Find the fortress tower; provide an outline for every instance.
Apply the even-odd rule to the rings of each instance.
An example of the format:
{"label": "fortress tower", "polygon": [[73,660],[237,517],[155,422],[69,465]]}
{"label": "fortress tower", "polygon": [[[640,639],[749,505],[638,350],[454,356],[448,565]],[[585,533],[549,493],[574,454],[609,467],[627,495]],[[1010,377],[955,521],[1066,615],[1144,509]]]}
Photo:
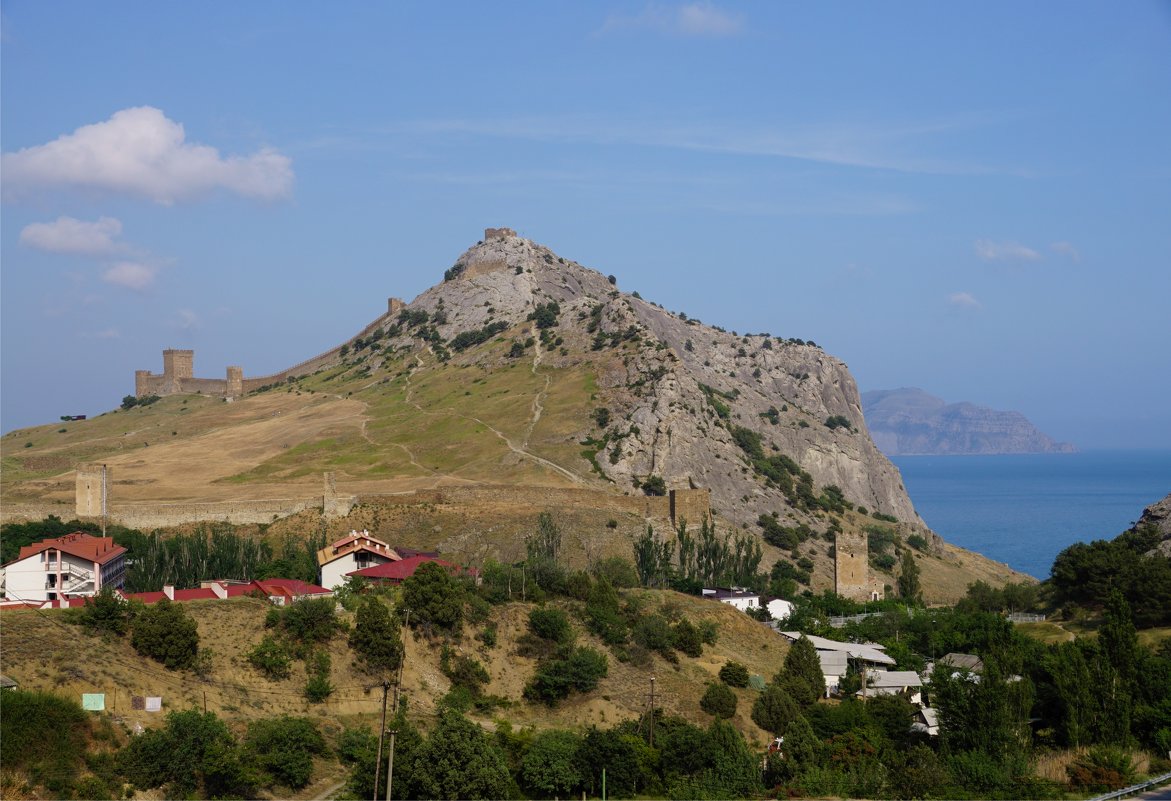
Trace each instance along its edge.
{"label": "fortress tower", "polygon": [[94,517],[102,517],[106,511],[108,483],[108,472],[105,465],[91,465],[79,465],[76,472],[75,503],[75,512],[78,518]]}
{"label": "fortress tower", "polygon": [[187,350],[168,349],[163,351],[164,376],[174,379],[194,378],[193,363],[194,350]]}
{"label": "fortress tower", "polygon": [[870,580],[868,560],[868,539],[865,532],[838,532],[835,536],[835,592],[839,595],[857,601],[879,600],[883,594],[881,583]]}
{"label": "fortress tower", "polygon": [[705,521],[710,522],[711,518],[710,497],[710,489],[682,488],[684,489],[670,489],[668,493],[669,503],[669,513],[672,525],[678,526],[680,520],[686,520],[689,525],[701,526]]}

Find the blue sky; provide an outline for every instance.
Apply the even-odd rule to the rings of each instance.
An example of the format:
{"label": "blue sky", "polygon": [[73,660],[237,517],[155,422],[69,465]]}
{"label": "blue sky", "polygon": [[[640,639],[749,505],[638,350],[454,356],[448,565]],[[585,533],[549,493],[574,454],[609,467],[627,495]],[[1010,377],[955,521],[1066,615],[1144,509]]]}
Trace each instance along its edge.
{"label": "blue sky", "polygon": [[163,347],[194,347],[197,374],[218,377],[232,363],[254,376],[278,370],[343,341],[384,310],[386,296],[412,297],[433,284],[485,227],[504,225],[619,279],[619,287],[729,329],[811,339],[848,363],[862,390],[916,385],[944,398],[1022,411],[1050,435],[1086,447],[1171,447],[1171,2],[736,3],[732,2],[334,3],[99,3],[4,0],[2,10],[0,298],[0,423],[4,430],[112,408],[133,389],[134,369],[160,370]]}

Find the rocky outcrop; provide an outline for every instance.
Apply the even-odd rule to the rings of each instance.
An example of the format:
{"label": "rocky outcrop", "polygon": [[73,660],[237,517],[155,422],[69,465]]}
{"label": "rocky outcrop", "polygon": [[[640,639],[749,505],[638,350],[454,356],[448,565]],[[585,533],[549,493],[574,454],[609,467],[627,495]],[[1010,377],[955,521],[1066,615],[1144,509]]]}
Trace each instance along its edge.
{"label": "rocky outcrop", "polygon": [[[596,457],[596,469],[620,489],[633,493],[648,476],[661,476],[669,486],[710,488],[713,506],[730,522],[751,523],[762,513],[776,512],[790,519],[808,520],[781,489],[758,476],[732,433],[738,428],[757,433],[767,455],[785,454],[811,476],[816,493],[834,484],[849,501],[916,526],[922,525],[895,469],[869,438],[855,381],[843,363],[811,343],[760,334],[742,335],[708,326],[619,290],[609,278],[503,229],[463,253],[442,283],[424,292],[407,306],[406,313],[427,311],[442,341],[497,323],[521,327],[519,339],[540,333],[525,321],[539,305],[557,303],[556,347],[538,347],[545,367],[572,367],[585,364],[595,373],[598,387],[594,408],[583,409],[577,439],[604,442]],[[421,347],[408,331],[387,331],[397,348]],[[487,366],[476,349],[451,354],[452,361]],[[605,407],[610,419],[601,429],[592,420],[593,411]]]}
{"label": "rocky outcrop", "polygon": [[864,413],[874,442],[887,455],[1007,454],[1014,453],[1076,453],[1075,445],[1056,442],[1033,426],[1022,414],[1012,411],[1001,411],[965,402],[950,404],[917,388],[870,391],[862,395]]}
{"label": "rocky outcrop", "polygon": [[1142,529],[1151,528],[1161,536],[1161,542],[1147,554],[1152,555],[1157,554],[1166,557],[1171,557],[1171,493],[1169,495],[1144,509],[1143,514],[1131,530],[1132,532]]}

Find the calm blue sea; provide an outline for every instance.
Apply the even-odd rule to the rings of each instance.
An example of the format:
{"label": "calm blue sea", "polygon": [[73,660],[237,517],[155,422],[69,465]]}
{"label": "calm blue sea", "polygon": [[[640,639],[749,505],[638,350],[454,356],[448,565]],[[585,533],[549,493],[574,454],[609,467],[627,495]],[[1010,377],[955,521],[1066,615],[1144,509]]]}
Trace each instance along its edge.
{"label": "calm blue sea", "polygon": [[916,508],[929,527],[950,542],[982,554],[1038,578],[1047,578],[1055,555],[1074,542],[1113,538],[1137,521],[1145,507],[1171,493],[1171,451],[1090,451],[1074,454],[971,456],[899,456],[892,459],[902,473],[904,484]]}

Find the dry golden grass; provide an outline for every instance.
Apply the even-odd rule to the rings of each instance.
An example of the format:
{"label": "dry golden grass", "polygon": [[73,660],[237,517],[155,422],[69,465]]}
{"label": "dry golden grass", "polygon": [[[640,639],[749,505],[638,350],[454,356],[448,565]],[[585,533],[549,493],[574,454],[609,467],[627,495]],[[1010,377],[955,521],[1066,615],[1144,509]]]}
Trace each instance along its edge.
{"label": "dry golden grass", "polygon": [[[1069,779],[1066,768],[1080,757],[1088,753],[1090,749],[1085,747],[1074,749],[1068,749],[1043,753],[1037,757],[1034,767],[1034,774],[1039,777],[1065,785]],[[1150,755],[1136,748],[1128,751],[1133,766],[1138,774],[1145,774],[1149,771],[1150,763]]]}
{"label": "dry golden grass", "polygon": [[[0,645],[5,671],[27,689],[42,689],[77,698],[88,692],[106,692],[108,710],[131,727],[160,725],[164,716],[131,709],[131,695],[158,695],[164,698],[164,711],[194,707],[217,713],[238,732],[251,720],[285,714],[306,716],[317,721],[327,736],[336,736],[346,724],[378,725],[381,689],[364,690],[379,680],[355,668],[344,635],[335,637],[329,647],[335,692],[325,703],[311,704],[301,695],[306,678],[303,666],[295,662],[290,679],[269,682],[246,662],[245,653],[263,637],[267,602],[244,598],[225,601],[203,601],[184,604],[198,623],[202,647],[211,652],[211,668],[205,680],[190,672],[173,672],[136,654],[126,638],[93,636],[65,621],[62,611],[0,611],[4,635]],[[487,649],[469,626],[452,647],[481,661],[491,677],[486,692],[506,698],[506,705],[480,718],[483,723],[506,719],[515,726],[584,728],[592,724],[607,726],[640,716],[646,707],[651,675],[656,677],[657,707],[704,726],[712,719],[698,707],[707,682],[714,681],[721,666],[732,659],[746,665],[751,672],[770,678],[782,664],[788,644],[772,631],[729,606],[672,592],[635,591],[648,611],[665,611],[697,621],[710,620],[718,625],[718,641],[695,660],[681,655],[675,665],[654,654],[643,666],[621,663],[571,615],[579,643],[607,652],[610,672],[593,692],[574,696],[555,707],[529,703],[521,696],[537,660],[516,654],[516,641],[525,633],[531,605],[515,603],[493,607],[490,620],[498,627],[498,646]],[[437,701],[451,686],[439,667],[443,640],[407,635],[403,687],[412,717],[426,728],[435,718]],[[741,702],[733,722],[755,745],[763,746],[768,738],[748,718],[755,691],[736,690]]]}

